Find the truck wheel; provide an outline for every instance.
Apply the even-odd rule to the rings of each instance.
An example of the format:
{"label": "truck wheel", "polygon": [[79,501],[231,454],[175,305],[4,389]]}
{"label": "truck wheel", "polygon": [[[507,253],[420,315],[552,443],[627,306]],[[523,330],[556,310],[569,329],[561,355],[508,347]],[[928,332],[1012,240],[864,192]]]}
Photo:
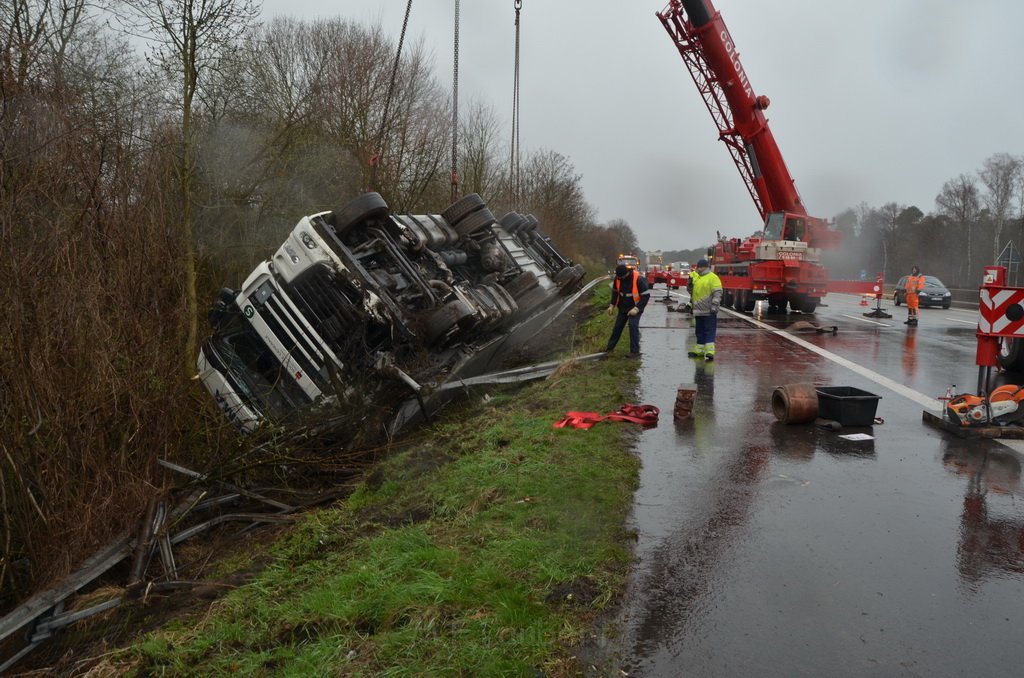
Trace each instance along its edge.
{"label": "truck wheel", "polygon": [[521,215],[515,212],[507,212],[498,222],[509,234],[514,234],[515,232],[525,220]]}
{"label": "truck wheel", "polygon": [[378,193],[371,192],[362,195],[348,202],[341,208],[332,212],[326,220],[330,224],[334,227],[336,233],[340,236],[354,226],[371,219],[384,217],[388,215],[388,205]]}
{"label": "truck wheel", "polygon": [[554,278],[555,283],[561,292],[566,292],[572,290],[584,276],[585,272],[582,266],[576,265],[564,268],[557,273]]}
{"label": "truck wheel", "polygon": [[485,207],[481,207],[475,211],[459,220],[453,227],[460,236],[467,236],[491,225],[495,223],[495,219],[491,210]]}
{"label": "truck wheel", "polygon": [[425,342],[429,345],[433,345],[446,337],[449,331],[467,319],[473,317],[473,312],[462,300],[454,300],[443,306],[426,319],[423,326]]}
{"label": "truck wheel", "polygon": [[1000,350],[997,359],[1001,367],[1008,371],[1020,372],[1024,370],[1024,343],[1022,340],[1006,338],[999,338]]}
{"label": "truck wheel", "polygon": [[809,297],[804,299],[799,310],[806,314],[810,314],[814,313],[818,304],[821,299]]}
{"label": "truck wheel", "polygon": [[477,193],[472,193],[461,198],[441,212],[441,217],[453,227],[460,221],[469,215],[486,206],[483,200]]}
{"label": "truck wheel", "polygon": [[524,223],[521,225],[519,230],[524,233],[526,233],[535,230],[539,222],[535,216],[530,214],[524,216]]}

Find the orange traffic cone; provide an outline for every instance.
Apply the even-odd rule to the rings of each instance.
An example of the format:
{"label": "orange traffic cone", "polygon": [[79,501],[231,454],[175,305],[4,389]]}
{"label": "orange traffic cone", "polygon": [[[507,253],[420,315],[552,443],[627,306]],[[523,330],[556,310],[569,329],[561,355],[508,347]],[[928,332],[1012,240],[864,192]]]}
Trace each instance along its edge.
{"label": "orange traffic cone", "polygon": [[870,295],[862,295],[861,301],[860,302],[860,306],[869,306],[869,301]]}

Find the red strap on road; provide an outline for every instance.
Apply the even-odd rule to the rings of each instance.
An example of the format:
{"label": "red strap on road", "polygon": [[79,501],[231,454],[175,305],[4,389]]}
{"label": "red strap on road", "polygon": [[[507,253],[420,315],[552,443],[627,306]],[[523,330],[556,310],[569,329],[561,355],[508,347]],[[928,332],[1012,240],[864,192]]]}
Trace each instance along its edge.
{"label": "red strap on road", "polygon": [[625,404],[616,411],[603,416],[595,412],[568,412],[564,418],[554,423],[553,428],[563,428],[567,427],[583,429],[589,429],[595,424],[603,420],[618,421],[636,423],[646,426],[657,425],[660,409],[652,405],[643,405]]}

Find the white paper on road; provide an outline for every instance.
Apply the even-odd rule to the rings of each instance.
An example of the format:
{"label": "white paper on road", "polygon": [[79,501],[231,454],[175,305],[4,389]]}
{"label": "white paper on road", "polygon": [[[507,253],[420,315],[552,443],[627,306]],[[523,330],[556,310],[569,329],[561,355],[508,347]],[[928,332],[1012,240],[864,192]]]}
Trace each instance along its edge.
{"label": "white paper on road", "polygon": [[855,433],[851,434],[840,435],[839,437],[849,440],[861,441],[866,440],[872,440],[875,438],[869,434],[861,433]]}

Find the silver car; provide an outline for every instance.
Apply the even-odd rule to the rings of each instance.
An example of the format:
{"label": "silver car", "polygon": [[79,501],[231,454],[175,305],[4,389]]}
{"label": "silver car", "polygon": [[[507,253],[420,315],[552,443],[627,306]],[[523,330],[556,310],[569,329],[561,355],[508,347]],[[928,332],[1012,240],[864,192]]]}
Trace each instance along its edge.
{"label": "silver car", "polygon": [[[924,286],[919,295],[919,302],[921,307],[938,306],[948,309],[951,305],[951,293],[938,278],[926,275]],[[906,283],[909,276],[904,276],[897,282],[893,297],[893,302],[897,307],[906,301]]]}

